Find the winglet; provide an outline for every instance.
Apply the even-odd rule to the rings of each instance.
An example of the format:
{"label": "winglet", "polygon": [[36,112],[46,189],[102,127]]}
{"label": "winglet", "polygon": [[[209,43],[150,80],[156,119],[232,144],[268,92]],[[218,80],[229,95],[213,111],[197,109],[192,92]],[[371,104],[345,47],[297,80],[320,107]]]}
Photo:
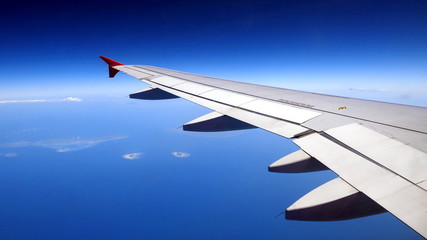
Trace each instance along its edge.
{"label": "winglet", "polygon": [[103,56],[100,56],[100,58],[108,64],[109,68],[109,77],[112,78],[120,71],[114,68],[113,67],[113,66],[124,65],[124,64],[118,62]]}

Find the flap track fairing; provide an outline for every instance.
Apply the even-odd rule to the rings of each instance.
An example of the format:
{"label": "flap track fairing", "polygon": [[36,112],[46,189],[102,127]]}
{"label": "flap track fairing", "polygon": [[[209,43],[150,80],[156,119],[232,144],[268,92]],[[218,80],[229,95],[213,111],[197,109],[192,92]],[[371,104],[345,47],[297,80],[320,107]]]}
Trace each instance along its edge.
{"label": "flap track fairing", "polygon": [[256,128],[255,126],[222,114],[216,112],[212,112],[189,122],[183,125],[183,130],[187,131],[206,132],[230,131],[235,130],[240,130],[247,129]]}
{"label": "flap track fairing", "polygon": [[302,149],[292,153],[280,159],[267,167],[270,172],[289,173],[296,173],[311,172],[325,170],[329,169],[319,161],[306,153]]}
{"label": "flap track fairing", "polygon": [[353,187],[340,178],[336,178],[324,184],[305,195],[288,208],[285,213],[286,219],[291,220],[316,221],[333,221],[351,219],[363,217],[386,212],[386,210],[377,203],[364,194]]}
{"label": "flap track fairing", "polygon": [[160,100],[169,99],[180,98],[172,94],[158,88],[149,87],[149,88],[144,89],[141,91],[134,93],[130,94],[129,97],[134,99],[151,100]]}

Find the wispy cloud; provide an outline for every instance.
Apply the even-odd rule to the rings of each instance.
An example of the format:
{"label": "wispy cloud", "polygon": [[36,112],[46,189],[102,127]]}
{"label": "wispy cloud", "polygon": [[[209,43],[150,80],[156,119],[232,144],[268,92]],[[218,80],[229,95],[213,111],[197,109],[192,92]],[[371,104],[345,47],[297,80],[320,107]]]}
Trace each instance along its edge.
{"label": "wispy cloud", "polygon": [[181,158],[186,158],[190,156],[191,155],[190,153],[180,152],[172,152],[171,154],[176,157]]}
{"label": "wispy cloud", "polygon": [[4,154],[2,154],[0,152],[0,157],[2,155],[6,157],[15,157],[19,154],[12,152]]}
{"label": "wispy cloud", "polygon": [[142,153],[138,152],[136,153],[131,153],[122,155],[123,158],[125,159],[132,160],[137,159],[141,157]]}
{"label": "wispy cloud", "polygon": [[121,136],[111,136],[99,138],[87,139],[82,139],[78,137],[69,139],[56,139],[40,141],[33,141],[35,142],[27,141],[22,141],[0,144],[0,147],[8,147],[12,148],[17,147],[29,147],[31,146],[48,148],[56,150],[58,152],[67,152],[80,150],[92,147],[104,142],[112,141],[127,138],[128,136],[125,135]]}
{"label": "wispy cloud", "polygon": [[353,91],[357,91],[372,92],[386,92],[390,91],[389,89],[385,89],[381,88],[377,89],[378,88],[350,88],[347,90]]}
{"label": "wispy cloud", "polygon": [[68,97],[64,99],[38,99],[20,100],[0,100],[0,104],[15,103],[35,103],[54,102],[81,102],[82,100],[82,99],[74,97]]}

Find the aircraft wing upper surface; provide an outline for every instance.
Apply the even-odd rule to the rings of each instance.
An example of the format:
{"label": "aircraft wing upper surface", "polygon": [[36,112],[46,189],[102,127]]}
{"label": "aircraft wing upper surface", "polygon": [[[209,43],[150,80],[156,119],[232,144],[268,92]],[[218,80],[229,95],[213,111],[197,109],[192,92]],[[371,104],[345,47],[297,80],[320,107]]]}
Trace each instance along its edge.
{"label": "aircraft wing upper surface", "polygon": [[269,166],[271,172],[305,172],[332,169],[339,177],[317,188],[300,199],[286,210],[286,219],[320,221],[339,220],[360,217],[388,211],[421,235],[427,239],[427,108],[341,97],[231,81],[143,65],[125,65],[104,57],[100,57],[109,65],[111,78],[120,70],[150,85],[148,89],[129,95],[133,99],[166,99],[180,97],[213,110],[214,112],[194,120],[184,125],[184,130],[195,131],[222,131],[258,127],[287,138],[291,138],[301,149],[282,158]]}

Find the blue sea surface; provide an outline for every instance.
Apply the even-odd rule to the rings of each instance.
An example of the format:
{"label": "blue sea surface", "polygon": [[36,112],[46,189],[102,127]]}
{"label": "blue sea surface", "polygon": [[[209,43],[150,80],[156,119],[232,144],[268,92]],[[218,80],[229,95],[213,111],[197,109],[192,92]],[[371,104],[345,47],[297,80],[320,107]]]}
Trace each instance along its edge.
{"label": "blue sea surface", "polygon": [[291,141],[259,129],[218,133],[186,133],[180,128],[183,124],[210,111],[182,100],[150,101],[131,100],[124,97],[86,97],[80,102],[13,103],[0,105],[2,116],[0,150],[0,239],[213,239],[418,239],[422,238],[388,213],[366,218],[336,222],[310,222],[288,221],[282,216],[275,218],[296,200],[318,186],[336,177],[332,171],[297,174],[281,174],[267,172],[267,166],[278,159],[298,149]]}

